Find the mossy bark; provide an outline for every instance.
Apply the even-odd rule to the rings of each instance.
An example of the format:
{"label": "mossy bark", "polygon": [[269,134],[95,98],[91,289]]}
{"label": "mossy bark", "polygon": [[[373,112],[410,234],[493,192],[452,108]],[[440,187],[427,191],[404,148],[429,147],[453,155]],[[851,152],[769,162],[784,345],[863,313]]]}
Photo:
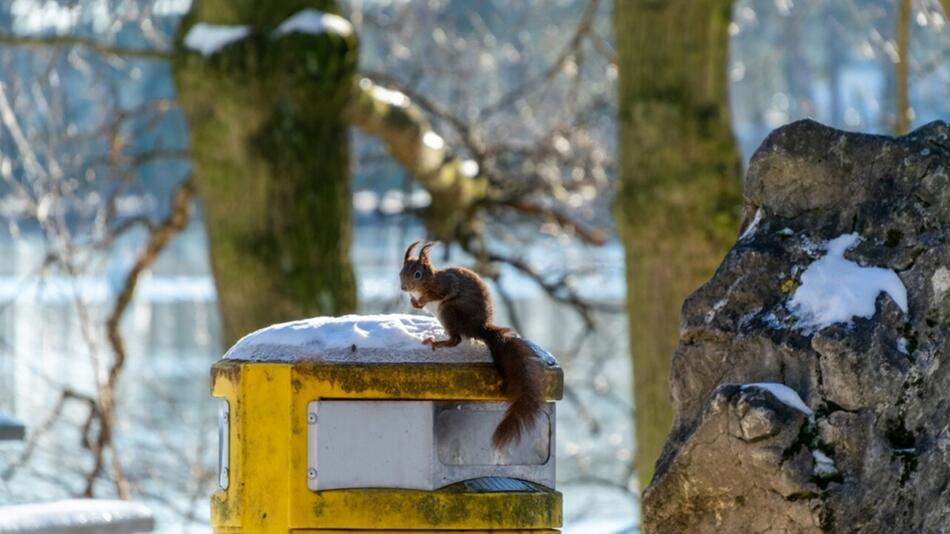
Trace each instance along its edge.
{"label": "mossy bark", "polygon": [[[357,62],[356,36],[337,33],[275,35],[274,28],[304,7],[327,12],[336,11],[332,0],[205,0],[194,4],[179,28],[173,66],[178,96],[189,125],[195,177],[202,202],[222,320],[224,341],[229,345],[250,331],[277,322],[321,314],[337,314],[354,311],[356,304],[355,282],[349,257],[351,210],[349,144],[347,128],[343,115]],[[183,46],[184,35],[197,23],[250,26],[250,35],[206,56]]]}
{"label": "mossy bark", "polygon": [[668,376],[679,333],[679,309],[686,296],[709,278],[737,235],[740,201],[740,161],[731,130],[727,85],[728,27],[731,20],[731,0],[618,0],[613,7],[619,66],[619,120],[620,188],[614,210],[626,253],[630,344],[633,361],[637,451],[636,459],[641,489],[648,485],[672,420]]}

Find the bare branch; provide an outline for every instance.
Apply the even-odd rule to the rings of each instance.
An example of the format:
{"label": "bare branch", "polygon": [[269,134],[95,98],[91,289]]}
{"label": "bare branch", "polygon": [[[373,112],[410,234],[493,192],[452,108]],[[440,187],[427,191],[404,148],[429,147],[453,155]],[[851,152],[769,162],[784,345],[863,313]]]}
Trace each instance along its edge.
{"label": "bare branch", "polygon": [[98,412],[98,405],[95,399],[71,389],[64,389],[46,419],[31,433],[30,437],[17,460],[12,463],[5,469],[0,477],[4,480],[9,480],[17,470],[27,464],[35,451],[38,444],[53,427],[62,414],[68,400],[77,400],[89,406],[90,414]]}
{"label": "bare branch", "polygon": [[115,395],[118,381],[127,358],[123,339],[120,330],[121,319],[132,299],[139,277],[154,261],[171,240],[186,227],[190,217],[190,205],[195,192],[195,184],[190,176],[180,184],[174,194],[170,212],[164,221],[151,232],[148,242],[125,277],[123,285],[112,311],[106,322],[107,335],[114,354],[114,360],[108,371],[105,383],[100,386],[100,399],[102,410],[98,440],[92,449],[95,454],[95,466],[87,476],[86,495],[91,496],[94,479],[101,471],[104,449],[110,448],[113,471],[120,498],[127,498],[128,492],[111,433],[115,412]]}
{"label": "bare branch", "polygon": [[593,21],[601,0],[590,0],[587,5],[571,38],[551,65],[544,71],[536,75],[510,91],[501,97],[494,103],[485,107],[481,111],[481,117],[485,118],[511,105],[536,86],[547,82],[554,78],[577,51],[584,38],[588,35],[592,27]]}
{"label": "bare branch", "polygon": [[365,75],[390,87],[405,94],[411,102],[419,106],[423,111],[444,121],[455,129],[458,135],[472,152],[475,159],[479,162],[485,151],[483,144],[473,127],[457,115],[451,112],[441,104],[401,82],[393,76],[380,72],[366,72]]}
{"label": "bare branch", "polygon": [[488,253],[487,257],[488,261],[508,264],[529,277],[555,301],[567,304],[580,316],[587,328],[594,328],[595,324],[592,312],[594,305],[582,299],[564,278],[556,282],[551,282],[546,279],[525,261],[492,253]]}
{"label": "bare branch", "polygon": [[556,208],[543,206],[522,201],[508,201],[501,204],[527,215],[538,216],[552,220],[565,230],[575,235],[587,243],[598,246],[605,245],[610,235],[603,229],[592,229],[588,228],[574,217]]}
{"label": "bare branch", "polygon": [[15,46],[20,46],[36,48],[59,47],[81,47],[100,54],[130,58],[147,59],[163,61],[168,61],[171,57],[171,52],[154,49],[135,49],[115,47],[92,39],[71,35],[23,36],[7,34],[0,34],[0,44]]}
{"label": "bare branch", "polygon": [[441,136],[434,132],[422,111],[403,93],[380,87],[366,77],[354,83],[347,114],[352,125],[383,140],[393,156],[407,171],[411,172],[432,197],[432,204],[427,221],[430,232],[439,238],[449,240],[458,234],[460,228],[469,224],[471,212],[477,204],[486,200],[490,192],[487,180],[476,163],[463,161],[454,154]]}
{"label": "bare branch", "polygon": [[189,177],[180,184],[174,194],[169,216],[150,234],[146,247],[139,255],[126,277],[122,288],[106,324],[109,340],[115,354],[115,359],[109,370],[107,384],[110,390],[114,390],[125,361],[126,355],[123,341],[119,328],[122,317],[131,300],[140,275],[145,270],[152,265],[162,250],[166,247],[170,240],[185,228],[190,218],[190,205],[195,192],[195,184],[193,178]]}

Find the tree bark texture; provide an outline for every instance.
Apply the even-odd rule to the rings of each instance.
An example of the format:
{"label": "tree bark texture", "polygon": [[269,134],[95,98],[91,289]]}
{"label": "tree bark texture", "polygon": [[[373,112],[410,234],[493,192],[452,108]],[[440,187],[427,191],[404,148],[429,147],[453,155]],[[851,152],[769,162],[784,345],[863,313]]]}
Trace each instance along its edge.
{"label": "tree bark texture", "polygon": [[630,346],[633,359],[637,466],[641,488],[647,487],[671,423],[670,393],[668,375],[679,332],[679,309],[685,297],[710,277],[735,238],[739,220],[740,192],[740,160],[732,133],[728,100],[727,69],[731,0],[618,0],[613,8],[619,67],[619,123],[620,189],[616,199],[615,215],[626,253]]}
{"label": "tree bark texture", "polygon": [[[228,344],[256,329],[275,323],[314,315],[347,313],[356,310],[356,288],[349,253],[351,234],[351,208],[349,140],[344,115],[357,62],[357,42],[353,32],[274,33],[284,20],[307,8],[333,13],[335,2],[323,0],[206,0],[196,3],[183,20],[176,39],[173,68],[180,101],[189,125],[197,185],[202,203],[223,326],[223,340]],[[185,46],[184,38],[197,23],[248,26],[249,34],[206,56]]]}

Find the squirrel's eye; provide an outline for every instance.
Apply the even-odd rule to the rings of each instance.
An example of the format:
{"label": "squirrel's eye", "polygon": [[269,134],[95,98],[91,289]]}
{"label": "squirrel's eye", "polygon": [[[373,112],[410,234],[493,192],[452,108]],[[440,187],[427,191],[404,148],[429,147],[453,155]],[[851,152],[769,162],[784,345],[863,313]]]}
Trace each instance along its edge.
{"label": "squirrel's eye", "polygon": [[414,279],[418,280],[421,279],[422,275],[422,272],[420,271],[416,271],[414,274]]}

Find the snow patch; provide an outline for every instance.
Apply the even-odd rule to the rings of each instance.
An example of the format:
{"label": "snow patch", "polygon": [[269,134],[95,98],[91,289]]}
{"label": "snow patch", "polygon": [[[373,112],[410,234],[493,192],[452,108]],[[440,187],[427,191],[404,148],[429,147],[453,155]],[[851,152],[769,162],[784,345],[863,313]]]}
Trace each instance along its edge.
{"label": "snow patch", "polygon": [[796,290],[789,303],[789,309],[799,320],[794,328],[808,330],[815,330],[840,322],[848,322],[854,317],[871,318],[875,312],[875,302],[879,293],[885,292],[895,301],[902,311],[907,312],[907,297],[906,288],[893,270],[879,267],[863,267],[843,257],[844,253],[860,240],[860,235],[853,233],[842,235],[826,244],[826,255],[810,264],[801,277],[801,284]]}
{"label": "snow patch", "polygon": [[214,25],[203,23],[197,23],[187,33],[184,40],[185,46],[206,56],[212,55],[227,45],[245,38],[250,33],[250,26],[243,25],[239,26]]}
{"label": "snow patch", "polygon": [[713,320],[718,312],[729,302],[725,298],[718,301],[714,304],[713,308],[708,311],[704,317],[704,321],[707,325]]}
{"label": "snow patch", "polygon": [[282,37],[293,32],[315,35],[326,33],[331,33],[345,37],[353,34],[353,28],[350,22],[344,18],[334,14],[327,13],[314,9],[304,9],[282,22],[274,32],[274,37]]}
{"label": "snow patch", "polygon": [[445,144],[443,138],[434,132],[430,130],[426,131],[422,138],[422,142],[428,147],[434,150],[440,150],[444,148]]}
{"label": "snow patch", "polygon": [[761,318],[762,322],[770,328],[774,330],[786,330],[786,324],[781,321],[775,314],[774,312],[770,311]]}
{"label": "snow patch", "polygon": [[814,461],[813,475],[814,475],[820,478],[827,478],[832,477],[838,474],[836,466],[832,459],[819,450],[812,450],[812,454]]}
{"label": "snow patch", "polygon": [[902,353],[906,355],[910,355],[909,348],[909,340],[905,337],[901,336],[897,341],[897,350]]}
{"label": "snow patch", "polygon": [[737,323],[739,331],[744,331],[746,327],[751,321],[755,319],[758,314],[762,311],[762,307],[756,307],[740,317]]}
{"label": "snow patch", "polygon": [[[318,317],[273,325],[249,334],[241,339],[224,355],[224,359],[261,362],[285,362],[312,361],[362,363],[450,363],[491,362],[491,356],[484,343],[466,339],[456,347],[433,350],[421,342],[429,336],[439,340],[449,337],[435,318],[418,315],[393,314],[389,315],[350,315],[339,317]],[[540,357],[549,364],[555,363],[554,357],[536,345],[531,344]]]}
{"label": "snow patch", "polygon": [[739,386],[741,390],[746,390],[752,388],[765,390],[771,393],[776,399],[785,404],[804,413],[809,417],[813,417],[814,413],[794,390],[783,384],[777,383],[752,383]]}
{"label": "snow patch", "polygon": [[762,209],[758,208],[751,223],[741,235],[739,238],[739,241],[743,240],[749,236],[753,235],[762,217]]}
{"label": "snow patch", "polygon": [[479,165],[473,160],[469,159],[461,162],[459,169],[462,174],[467,177],[472,178],[477,177],[479,170]]}
{"label": "snow patch", "polygon": [[359,85],[362,90],[370,92],[373,98],[395,107],[400,107],[404,108],[409,106],[410,102],[408,96],[399,91],[389,89],[375,84],[367,78],[363,78],[359,80]]}

